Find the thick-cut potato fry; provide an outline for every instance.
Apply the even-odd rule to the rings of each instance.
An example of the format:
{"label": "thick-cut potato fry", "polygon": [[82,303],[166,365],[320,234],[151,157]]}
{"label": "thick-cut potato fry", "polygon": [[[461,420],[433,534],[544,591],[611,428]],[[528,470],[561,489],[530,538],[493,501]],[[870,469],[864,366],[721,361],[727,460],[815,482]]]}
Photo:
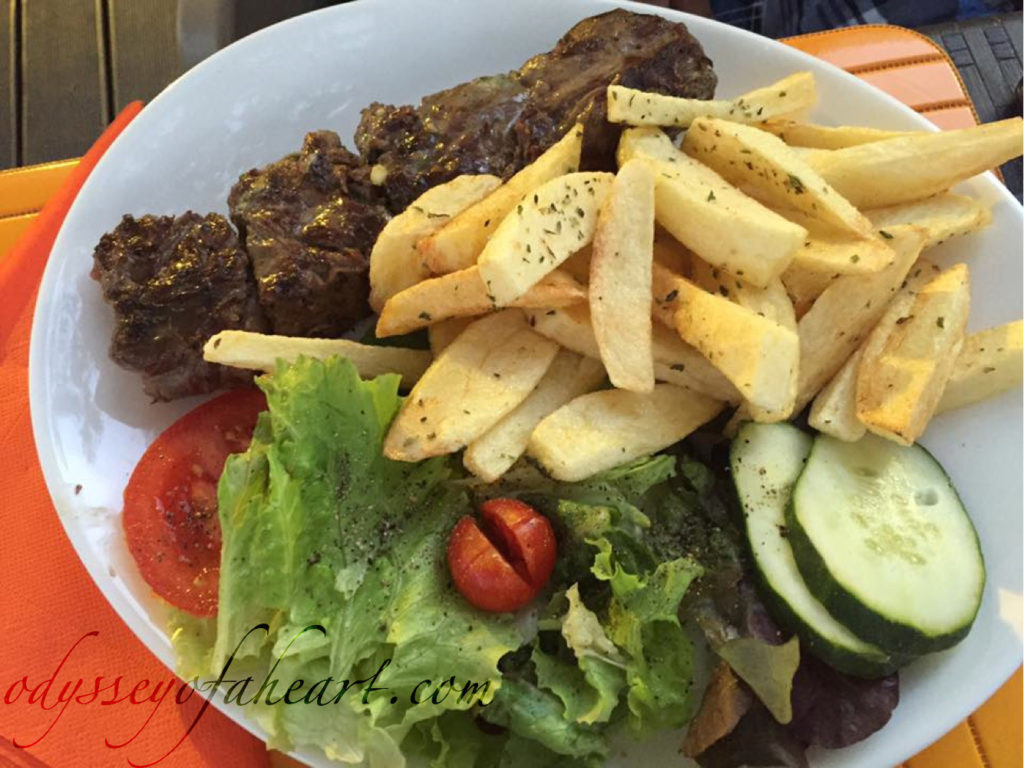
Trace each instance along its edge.
{"label": "thick-cut potato fry", "polygon": [[941,192],[961,181],[995,167],[1022,154],[1022,119],[1015,118],[959,130],[920,134],[880,141],[813,155],[809,161],[835,189],[858,208],[875,208],[919,200]]}
{"label": "thick-cut potato fry", "polygon": [[[660,325],[652,326],[652,347],[656,380],[672,383],[719,400],[735,403],[741,399],[735,387],[696,350],[681,340],[676,332]],[[566,348],[591,358],[600,359],[600,353],[590,320],[588,309],[583,304],[556,310],[525,310],[535,330]]]}
{"label": "thick-cut potato fry", "polygon": [[940,244],[951,237],[965,235],[983,229],[991,222],[991,212],[988,206],[976,199],[953,194],[943,194],[916,202],[866,210],[865,214],[870,220],[874,229],[885,231],[901,225],[912,225],[922,228],[926,235],[924,249]]}
{"label": "thick-cut potato fry", "polygon": [[558,350],[558,346],[530,329],[521,310],[513,309],[493,314],[475,322],[454,340],[434,361],[413,388],[392,423],[384,444],[384,455],[394,460],[413,462],[459,450],[483,434],[527,397],[543,376]]}
{"label": "thick-cut potato fry", "polygon": [[963,342],[970,301],[969,279],[967,265],[960,263],[945,271],[921,289],[905,307],[897,301],[894,312],[888,312],[866,343],[857,376],[857,417],[871,432],[906,445],[913,444],[924,432],[936,408],[951,374]]}
{"label": "thick-cut potato fry", "polygon": [[492,233],[506,216],[533,189],[556,177],[578,170],[582,140],[582,126],[577,125],[532,163],[522,169],[489,195],[462,212],[436,232],[418,243],[417,248],[425,266],[432,274],[444,274],[473,266]]}
{"label": "thick-cut potato fry", "polygon": [[590,266],[592,255],[592,246],[587,246],[574,254],[565,261],[560,268],[576,280],[582,284],[588,284],[590,279]]}
{"label": "thick-cut potato fry", "polygon": [[457,317],[431,324],[427,330],[430,347],[435,358],[460,334],[470,325],[478,319],[478,317]]}
{"label": "thick-cut potato fry", "polygon": [[697,258],[693,253],[662,228],[656,226],[653,251],[653,258],[655,262],[661,264],[675,274],[685,277],[689,276],[691,269],[690,265],[693,259]]}
{"label": "thick-cut potato fry", "polygon": [[378,313],[390,297],[426,278],[428,273],[416,248],[417,242],[438,230],[453,217],[495,190],[502,183],[499,177],[488,175],[462,175],[448,182],[429,189],[400,214],[391,219],[377,237],[371,253],[369,271],[370,289],[369,304]]}
{"label": "thick-cut potato fry", "polygon": [[636,128],[624,131],[618,150],[619,164],[638,157],[651,163],[656,173],[655,204],[657,222],[681,243],[705,260],[763,287],[785,269],[794,253],[804,242],[806,230],[767,208],[729,184],[712,170],[675,148],[664,133],[655,129]]}
{"label": "thick-cut potato fry", "polygon": [[617,164],[621,167],[631,160],[637,158],[642,158],[670,163],[685,163],[689,165],[693,164],[681,158],[689,158],[676,147],[669,136],[659,128],[651,127],[626,128],[621,134],[617,148],[616,156]]}
{"label": "thick-cut potato fry", "polygon": [[[404,334],[446,319],[484,314],[496,309],[479,274],[479,268],[475,265],[466,269],[422,281],[391,297],[382,310],[376,326],[376,335],[380,338]],[[561,307],[587,301],[587,290],[571,277],[560,270],[555,270],[543,278],[511,305],[518,307]]]}
{"label": "thick-cut potato fry", "polygon": [[798,320],[802,318],[810,309],[815,301],[833,281],[842,275],[832,272],[820,272],[808,269],[796,259],[783,273],[780,278],[793,304],[795,313]]}
{"label": "thick-cut potato fry", "polygon": [[581,356],[564,348],[559,351],[542,379],[526,399],[466,448],[463,458],[465,467],[476,476],[488,482],[494,482],[509,469],[525,451],[531,435],[542,419],[569,401],[598,387],[605,378],[605,368],[596,360]]}
{"label": "thick-cut potato fry", "polygon": [[792,303],[781,280],[777,278],[773,280],[765,287],[759,287],[737,277],[728,271],[716,268],[699,259],[694,258],[691,263],[691,281],[709,293],[720,295],[761,316],[777,322],[785,328],[796,331],[796,319]]}
{"label": "thick-cut potato fry", "polygon": [[722,403],[670,384],[657,384],[649,394],[616,389],[604,390],[580,396],[553,412],[539,423],[531,436],[527,450],[554,478],[564,481],[578,481],[642,456],[650,454],[674,444],[711,419],[723,408]]}
{"label": "thick-cut potato fry", "polygon": [[477,260],[480,273],[495,304],[499,306],[509,305],[524,294],[543,277],[592,241],[599,212],[609,192],[614,176],[607,172],[565,174],[535,188],[499,225]]}
{"label": "thick-cut potato fry", "polygon": [[[655,260],[652,265],[652,316],[665,327],[675,331],[675,314],[678,308],[679,282],[684,276],[682,268],[673,269],[663,263],[659,260]],[[687,266],[687,275],[689,272],[688,265],[680,265]]]}
{"label": "thick-cut potato fry", "polygon": [[[775,322],[795,334],[797,327],[797,320],[792,303],[780,279],[776,278],[766,288],[760,288],[738,278],[727,271],[712,267],[695,256],[690,262],[691,281],[709,293],[720,295],[762,317]],[[756,422],[778,421],[776,413],[769,411],[747,402],[745,406]],[[667,314],[663,307],[660,311],[662,315]],[[678,305],[678,299],[674,304]]]}
{"label": "thick-cut potato fry", "polygon": [[940,413],[972,404],[1012,389],[1019,388],[1022,382],[1022,352],[1024,348],[1024,324],[1020,319],[1000,326],[967,336],[935,413]]}
{"label": "thick-cut potato fry", "polygon": [[599,215],[593,243],[589,287],[589,300],[591,320],[603,363],[614,387],[639,392],[650,392],[654,386],[652,343],[651,292],[654,228],[654,176],[650,166],[640,158],[624,164],[616,176],[606,201]]}
{"label": "thick-cut potato fry", "polygon": [[678,281],[678,305],[675,316],[676,329],[681,337],[699,351],[732,382],[763,420],[783,420],[791,415],[795,398],[799,358],[799,340],[795,331],[719,295],[710,293],[684,279]]}
{"label": "thick-cut potato fry", "polygon": [[857,380],[860,362],[865,348],[873,343],[875,337],[883,336],[899,318],[907,314],[919,291],[941,272],[940,268],[925,258],[920,258],[908,274],[901,289],[888,306],[884,315],[865,340],[848,359],[826,386],[822,388],[812,403],[808,421],[811,426],[819,431],[849,442],[857,441],[866,433],[866,429],[857,416]]}
{"label": "thick-cut potato fry", "polygon": [[387,373],[401,374],[403,386],[410,387],[416,382],[431,363],[432,357],[430,351],[386,346],[367,345],[343,339],[305,338],[263,334],[237,330],[225,330],[216,334],[207,341],[202,352],[207,362],[252,370],[273,371],[277,360],[292,362],[301,356],[323,359],[334,356],[344,357],[351,360],[362,378],[371,378]]}
{"label": "thick-cut potato fry", "polygon": [[774,134],[791,146],[832,150],[883,140],[925,133],[923,132],[903,132],[883,130],[875,128],[855,126],[843,126],[833,127],[788,120],[776,119],[756,124],[759,128]]}
{"label": "thick-cut potato fry", "polygon": [[920,252],[924,237],[920,230],[908,226],[895,231],[889,243],[895,255],[894,264],[872,274],[843,276],[832,281],[798,322],[798,332],[800,340],[799,374],[795,412],[801,411],[836,373],[882,316],[891,299],[900,288]]}
{"label": "thick-cut potato fry", "polygon": [[[880,236],[876,239],[849,239],[842,235],[835,237],[818,233],[810,233],[804,248],[799,250],[780,278],[793,303],[797,317],[801,318],[830,284],[844,275],[856,275],[877,272],[892,265],[897,259],[890,246],[886,237]],[[894,237],[902,231],[912,228],[908,225],[896,225],[885,231],[885,236]]]}
{"label": "thick-cut potato fry", "polygon": [[885,238],[873,230],[866,236],[856,235],[823,226],[811,217],[794,210],[785,210],[780,213],[807,230],[808,234],[803,246],[795,254],[789,266],[820,273],[835,274],[863,274],[880,270],[889,265],[894,258]]}
{"label": "thick-cut potato fry", "polygon": [[636,90],[619,85],[610,85],[607,92],[608,120],[613,123],[622,123],[635,126],[660,126],[684,128],[700,117],[714,117],[741,123],[757,123],[770,118],[780,118],[802,112],[812,106],[817,98],[814,79],[810,73],[804,72],[791,75],[769,86],[751,91],[733,100],[698,100]]}
{"label": "thick-cut potato fry", "polygon": [[866,217],[831,187],[812,167],[776,136],[753,127],[701,117],[688,130],[682,146],[683,151],[712,168],[729,182],[748,191],[771,206],[795,209],[827,225],[865,237],[871,235],[871,225]]}
{"label": "thick-cut potato fry", "polygon": [[808,422],[812,428],[841,440],[854,443],[866,434],[866,427],[857,419],[856,400],[857,375],[864,348],[863,344],[847,360],[836,374],[814,399],[809,415]]}

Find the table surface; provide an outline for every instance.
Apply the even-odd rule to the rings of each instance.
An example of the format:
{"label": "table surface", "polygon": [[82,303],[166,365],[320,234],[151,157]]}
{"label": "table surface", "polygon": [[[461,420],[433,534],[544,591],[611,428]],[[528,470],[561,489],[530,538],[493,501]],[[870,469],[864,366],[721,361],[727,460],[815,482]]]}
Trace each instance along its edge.
{"label": "table surface", "polygon": [[[884,76],[875,84],[898,95],[921,112],[950,127],[967,119],[958,109],[970,111],[969,100],[957,105],[953,99],[931,101],[920,95],[923,83],[935,84],[934,72],[921,68],[938,61],[922,55],[919,37],[891,27],[881,36],[870,37],[870,30],[839,32],[849,45],[838,44],[840,39],[829,33],[791,41],[797,46],[826,58],[868,79],[875,73],[899,69],[899,59],[909,63],[898,77]],[[1012,679],[971,717],[929,748],[906,763],[906,768],[1005,768],[1022,765],[1022,692],[1022,675],[1019,669]],[[61,185],[77,161],[64,161],[0,173],[0,259],[32,222],[46,201]],[[869,38],[872,45],[884,39],[889,57],[884,67],[872,67],[865,55]],[[107,118],[105,113],[96,117],[92,138],[98,135]],[[913,104],[903,91],[918,93],[919,104]],[[1018,39],[1015,49],[1018,73],[1021,47]],[[961,34],[947,30],[937,35]],[[985,109],[995,109],[991,100]],[[0,146],[5,137],[0,132]],[[955,87],[955,79],[947,87]],[[877,49],[870,54],[877,58]],[[52,146],[73,146],[59,143]]]}

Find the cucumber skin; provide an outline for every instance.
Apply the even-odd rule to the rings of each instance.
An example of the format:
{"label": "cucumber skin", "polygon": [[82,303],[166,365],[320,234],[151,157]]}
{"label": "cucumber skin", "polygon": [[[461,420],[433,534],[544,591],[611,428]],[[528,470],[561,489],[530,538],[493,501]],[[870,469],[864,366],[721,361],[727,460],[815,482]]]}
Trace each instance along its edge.
{"label": "cucumber skin", "polygon": [[[746,526],[746,514],[737,484],[734,478],[730,485],[734,504],[742,516],[743,539],[761,597],[771,616],[785,629],[797,636],[805,648],[814,656],[835,669],[851,676],[870,679],[884,677],[918,657],[914,655],[889,653],[888,658],[875,660],[838,648],[800,618],[774,589],[761,569],[753,552]],[[742,426],[737,433],[730,449],[730,466],[734,459],[733,455],[742,434]]]}
{"label": "cucumber skin", "polygon": [[[786,508],[785,517],[789,539],[798,568],[815,597],[842,623],[856,635],[892,654],[906,658],[944,650],[953,647],[968,635],[980,609],[980,598],[970,621],[952,632],[939,635],[928,635],[911,626],[889,620],[865,607],[833,577],[826,563],[814,547],[798,520],[792,496]],[[982,577],[981,590],[983,594],[987,578],[979,538],[972,522],[971,527],[979,556],[982,560]],[[921,450],[946,474],[941,464],[922,445],[914,444]],[[963,508],[958,492],[950,481],[950,488]]]}
{"label": "cucumber skin", "polygon": [[871,679],[887,676],[918,657],[916,655],[896,654],[890,653],[887,660],[879,659],[875,661],[837,647],[800,619],[784,600],[769,584],[755,562],[754,570],[765,604],[773,618],[799,638],[804,648],[814,656],[840,672],[856,677]]}

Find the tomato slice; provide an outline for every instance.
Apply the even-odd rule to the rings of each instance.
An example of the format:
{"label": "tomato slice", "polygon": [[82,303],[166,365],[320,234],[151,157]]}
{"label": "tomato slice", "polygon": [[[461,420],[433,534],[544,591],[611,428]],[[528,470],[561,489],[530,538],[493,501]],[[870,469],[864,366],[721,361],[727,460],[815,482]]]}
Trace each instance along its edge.
{"label": "tomato slice", "polygon": [[247,450],[258,416],[267,407],[264,395],[257,390],[235,390],[220,396],[187,413],[161,434],[140,459],[125,490],[122,523],[129,548],[145,581],[156,594],[181,609],[197,615],[207,616],[216,614],[221,537],[217,507],[217,484],[228,454]]}
{"label": "tomato slice", "polygon": [[518,610],[533,600],[546,585],[554,568],[557,551],[554,532],[549,521],[530,506],[516,499],[494,499],[481,504],[482,529],[472,517],[464,516],[456,525],[449,543],[447,555],[450,570],[457,589],[474,606],[492,612],[506,612]]}

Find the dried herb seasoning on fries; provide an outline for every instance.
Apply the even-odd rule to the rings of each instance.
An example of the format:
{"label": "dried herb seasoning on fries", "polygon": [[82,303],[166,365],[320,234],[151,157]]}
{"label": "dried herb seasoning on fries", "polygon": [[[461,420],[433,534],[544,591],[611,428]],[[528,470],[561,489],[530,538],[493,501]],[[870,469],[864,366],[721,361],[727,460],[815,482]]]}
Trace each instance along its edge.
{"label": "dried herb seasoning on fries", "polygon": [[[949,191],[957,182],[1020,153],[1021,121],[1015,120],[944,133],[885,131],[868,127],[814,125],[803,117],[817,99],[812,75],[799,73],[729,101],[683,99],[614,85],[608,88],[609,121],[625,125],[619,142],[619,174],[577,172],[584,129],[580,125],[505,183],[491,176],[463,176],[429,190],[383,229],[371,258],[371,301],[379,312],[378,338],[428,329],[435,358],[424,374],[433,394],[419,407],[428,427],[409,452],[411,423],[403,415],[392,428],[388,455],[414,457],[467,449],[467,467],[493,482],[526,450],[525,426],[563,393],[590,389],[598,361],[610,387],[635,392],[673,392],[655,399],[670,422],[685,392],[723,404],[703,413],[739,406],[730,429],[745,419],[770,422],[794,417],[813,401],[811,425],[840,439],[855,440],[869,430],[906,444],[921,436],[933,414],[977,400],[971,389],[980,369],[998,372],[974,390],[990,396],[1021,384],[1013,341],[988,348],[972,343],[965,330],[967,307],[939,288],[899,289],[931,266],[920,258],[928,248],[984,228],[992,216],[984,202]],[[272,356],[347,354],[369,375],[391,365],[412,383],[423,374],[427,351],[333,346],[345,343],[227,334],[207,347],[208,360],[269,370]],[[460,399],[493,358],[503,359],[504,337],[484,327],[516,323],[541,357],[506,358],[534,371],[511,399],[496,397],[506,386],[493,377],[468,431],[459,427],[463,410],[445,403],[447,396]],[[576,384],[567,373],[544,374],[557,348],[591,360]],[[624,433],[623,456],[648,446],[641,418],[634,437]],[[590,456],[585,430],[579,440],[557,448],[564,466],[574,450]],[[581,414],[614,407],[615,396],[594,395],[596,405]],[[970,264],[957,266],[959,291],[966,295]],[[427,435],[446,435],[448,429],[461,436],[426,446]],[[510,444],[500,461],[486,445]],[[530,387],[546,392],[528,409]],[[521,402],[523,416],[508,414]]]}

